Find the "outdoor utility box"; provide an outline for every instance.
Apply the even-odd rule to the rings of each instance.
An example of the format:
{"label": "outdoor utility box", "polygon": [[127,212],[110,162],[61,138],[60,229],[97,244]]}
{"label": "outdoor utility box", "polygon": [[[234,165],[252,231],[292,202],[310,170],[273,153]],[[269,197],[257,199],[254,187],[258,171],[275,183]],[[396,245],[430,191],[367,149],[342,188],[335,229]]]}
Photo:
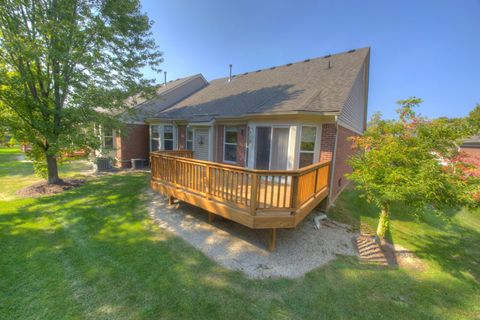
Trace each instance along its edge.
{"label": "outdoor utility box", "polygon": [[108,158],[103,157],[100,157],[96,158],[96,170],[99,171],[104,171],[112,169],[112,165],[110,159]]}
{"label": "outdoor utility box", "polygon": [[138,169],[142,169],[148,166],[147,161],[146,159],[131,159],[131,168],[134,170]]}

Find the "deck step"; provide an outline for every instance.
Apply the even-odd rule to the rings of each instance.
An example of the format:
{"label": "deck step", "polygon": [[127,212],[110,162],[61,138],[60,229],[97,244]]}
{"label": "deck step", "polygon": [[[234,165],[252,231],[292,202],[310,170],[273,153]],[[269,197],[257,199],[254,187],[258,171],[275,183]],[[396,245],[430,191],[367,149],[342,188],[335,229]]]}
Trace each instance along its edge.
{"label": "deck step", "polygon": [[380,266],[385,266],[385,267],[389,266],[388,262],[383,252],[379,246],[372,237],[365,235],[359,235],[356,240],[356,246],[359,253],[359,260],[361,264],[375,265]]}

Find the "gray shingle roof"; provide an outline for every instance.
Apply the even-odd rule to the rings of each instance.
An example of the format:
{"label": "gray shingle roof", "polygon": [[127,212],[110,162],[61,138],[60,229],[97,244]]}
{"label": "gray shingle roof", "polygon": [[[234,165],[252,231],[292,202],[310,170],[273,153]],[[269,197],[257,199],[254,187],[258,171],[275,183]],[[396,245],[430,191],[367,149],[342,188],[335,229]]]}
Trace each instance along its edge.
{"label": "gray shingle roof", "polygon": [[196,93],[169,108],[157,113],[154,118],[175,119],[183,119],[193,121],[209,121],[217,117],[231,117],[267,113],[287,113],[297,111],[306,111],[324,113],[336,113],[341,111],[344,105],[354,81],[364,63],[369,56],[369,47],[338,54],[265,69],[234,76],[229,83],[227,78],[222,78],[211,81],[209,85]]}
{"label": "gray shingle roof", "polygon": [[463,141],[461,147],[480,148],[480,135],[476,136],[474,136]]}
{"label": "gray shingle roof", "polygon": [[149,100],[142,98],[130,98],[132,105],[134,105],[131,113],[125,113],[122,117],[123,120],[127,122],[132,121],[136,121],[143,122],[145,119],[153,116],[159,112],[171,106],[172,104],[165,101],[164,96],[167,93],[181,86],[191,80],[197,77],[202,77],[201,74],[197,74],[187,77],[181,78],[167,82],[166,85],[161,85],[157,88],[155,97]]}

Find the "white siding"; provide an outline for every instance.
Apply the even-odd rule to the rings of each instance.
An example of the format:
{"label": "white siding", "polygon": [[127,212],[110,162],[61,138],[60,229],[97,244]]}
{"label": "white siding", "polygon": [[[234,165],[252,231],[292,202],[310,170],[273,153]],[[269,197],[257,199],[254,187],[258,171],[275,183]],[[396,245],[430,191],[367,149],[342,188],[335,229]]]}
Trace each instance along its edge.
{"label": "white siding", "polygon": [[209,160],[209,145],[210,141],[209,136],[209,129],[210,128],[207,127],[203,128],[195,128],[194,147],[194,156],[196,159],[203,160]]}
{"label": "white siding", "polygon": [[365,65],[363,65],[355,81],[345,104],[339,117],[339,120],[344,124],[359,132],[363,132],[364,129],[366,105],[365,104],[365,89],[366,85],[365,80]]}

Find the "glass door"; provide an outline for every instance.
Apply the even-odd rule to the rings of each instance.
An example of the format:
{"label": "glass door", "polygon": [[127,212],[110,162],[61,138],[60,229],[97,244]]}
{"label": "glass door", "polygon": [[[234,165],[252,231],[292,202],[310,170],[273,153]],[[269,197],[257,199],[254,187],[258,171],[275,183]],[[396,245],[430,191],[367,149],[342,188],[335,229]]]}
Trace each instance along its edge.
{"label": "glass door", "polygon": [[255,156],[255,168],[262,170],[268,170],[270,162],[270,149],[271,131],[271,127],[257,127],[256,129]]}
{"label": "glass door", "polygon": [[271,161],[270,170],[287,170],[288,153],[289,128],[272,128],[272,138],[271,157]]}

